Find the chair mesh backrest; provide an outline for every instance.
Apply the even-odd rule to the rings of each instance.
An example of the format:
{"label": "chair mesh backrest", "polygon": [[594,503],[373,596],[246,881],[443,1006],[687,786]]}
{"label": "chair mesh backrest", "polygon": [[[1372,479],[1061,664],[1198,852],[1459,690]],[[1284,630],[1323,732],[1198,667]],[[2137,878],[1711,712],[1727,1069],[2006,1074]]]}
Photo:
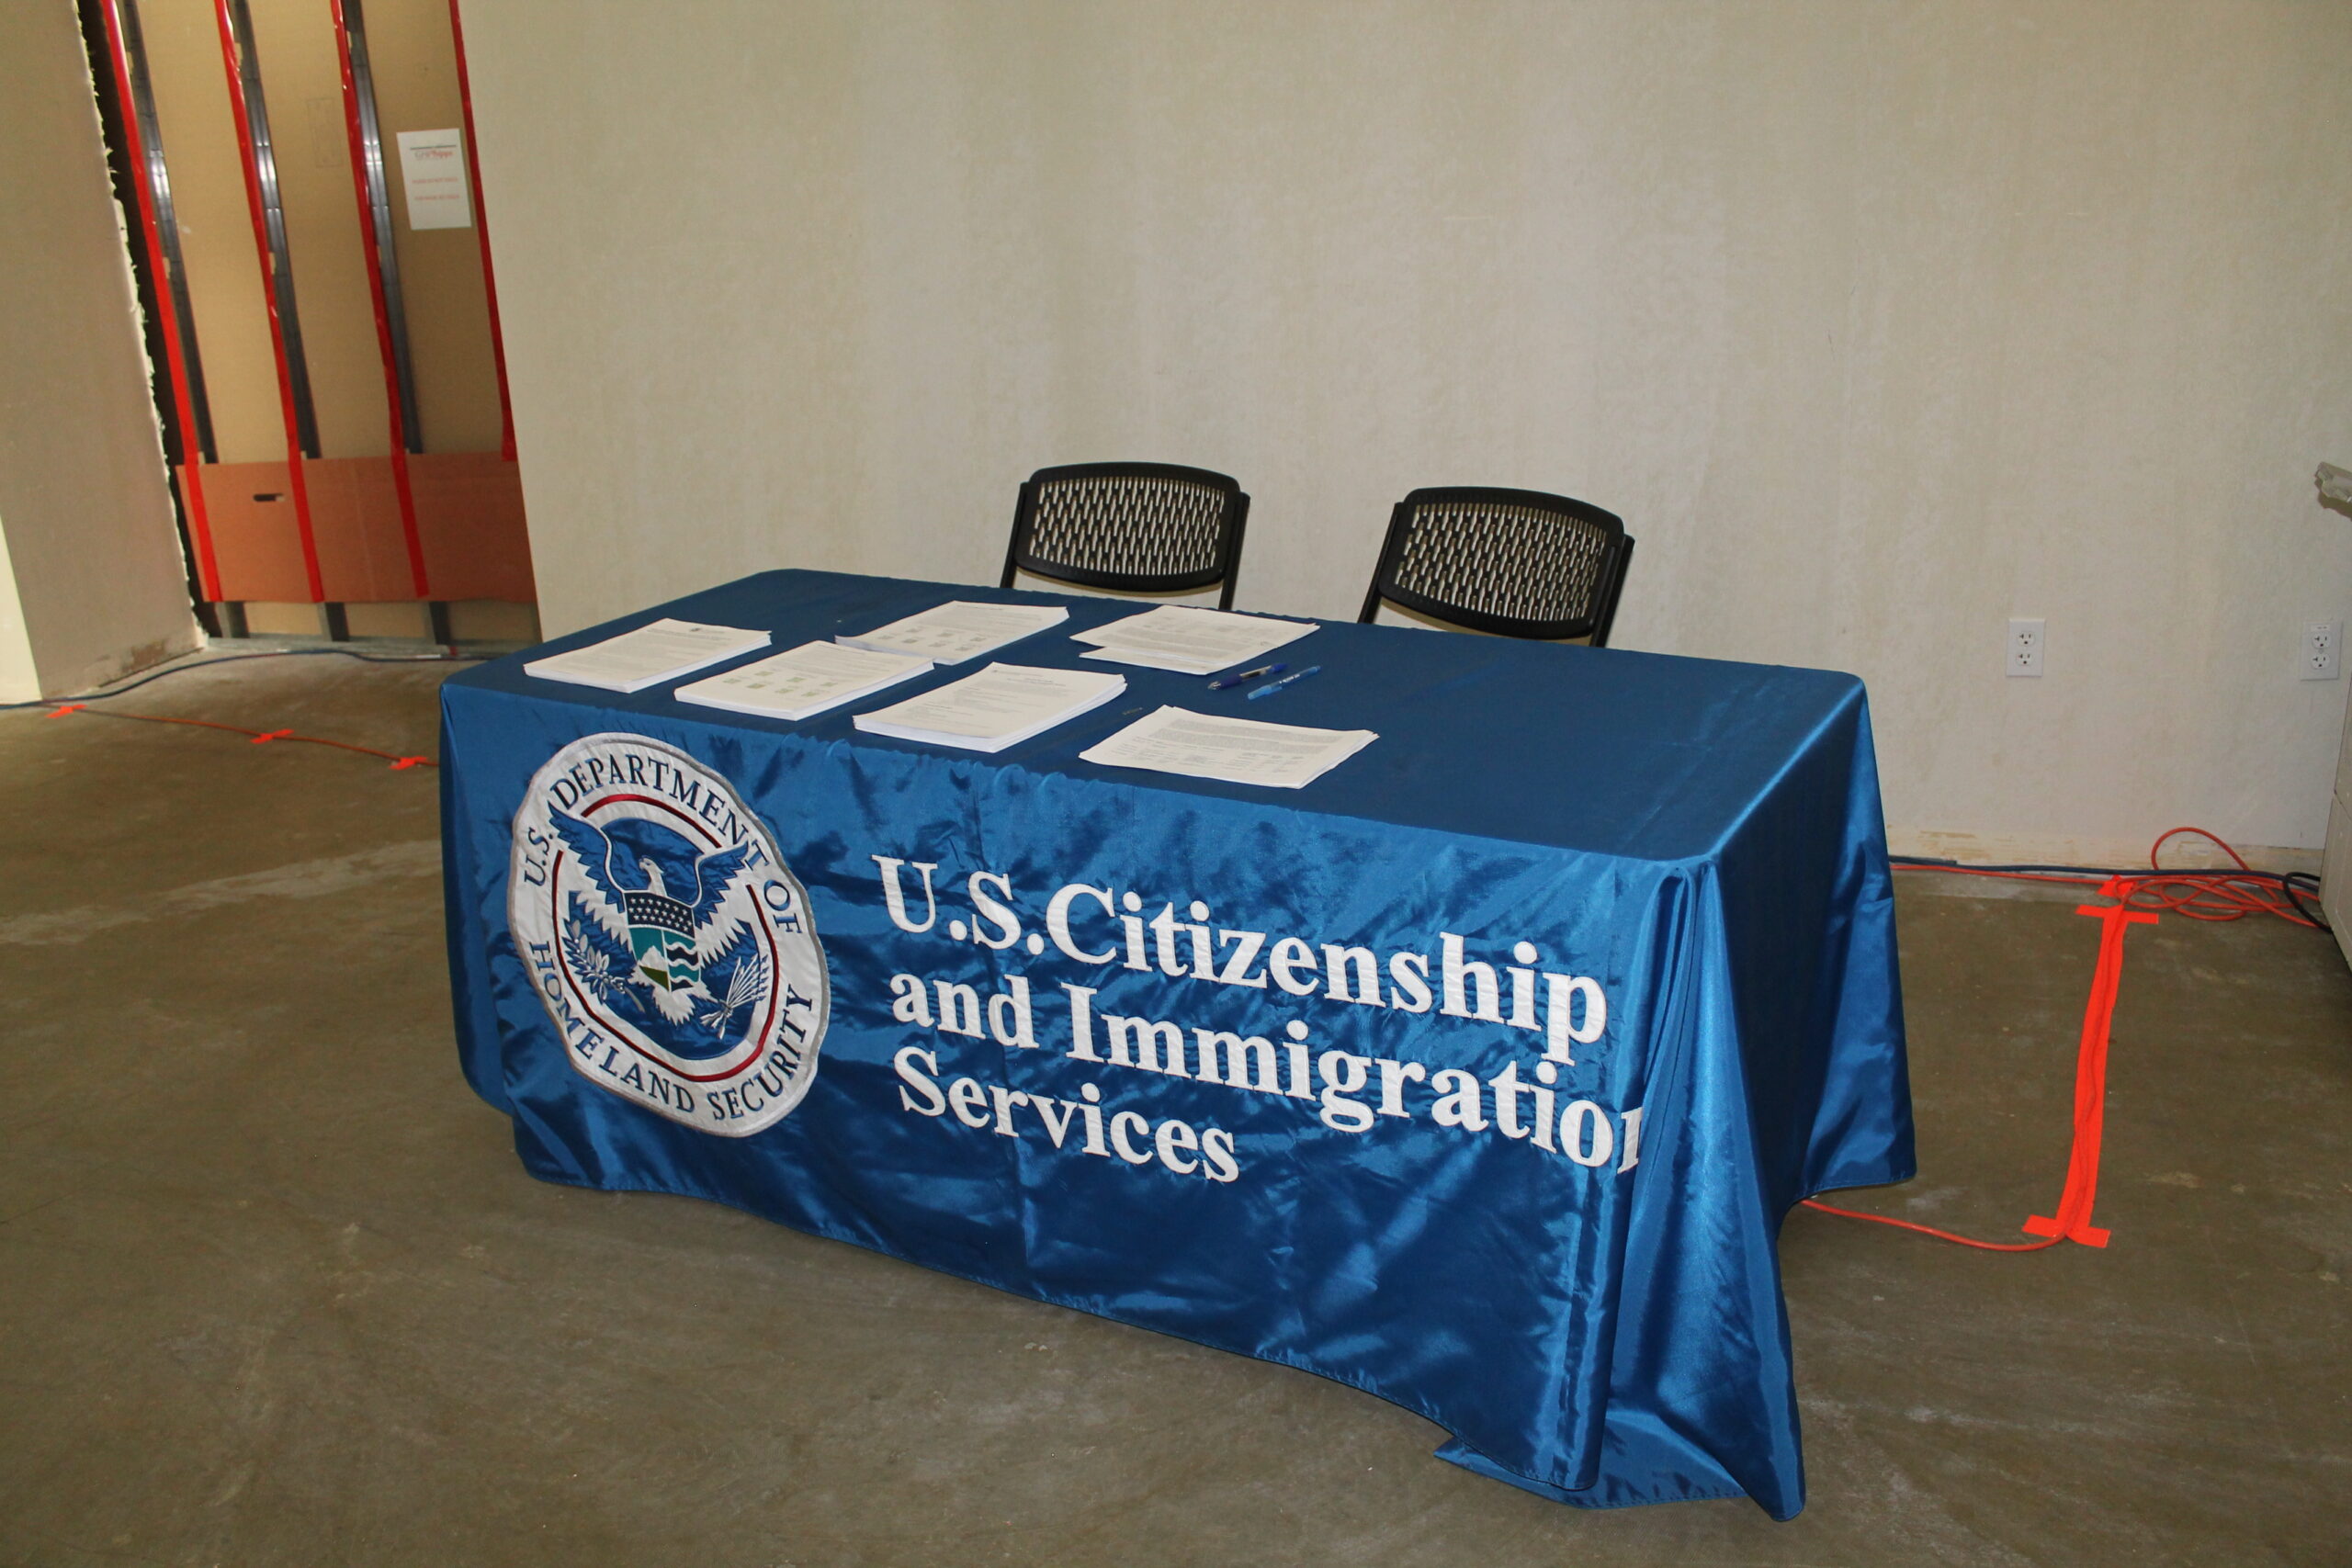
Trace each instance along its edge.
{"label": "chair mesh backrest", "polygon": [[1023,563],[1146,580],[1193,577],[1218,572],[1223,563],[1229,494],[1213,486],[1170,477],[1116,474],[1057,478],[1038,482],[1033,525],[1022,553]]}
{"label": "chair mesh backrest", "polygon": [[1448,607],[1523,622],[1584,625],[1596,616],[1616,539],[1607,528],[1581,517],[1523,502],[1477,499],[1427,500],[1413,505],[1408,534],[1383,588],[1407,603],[1419,599],[1434,610]]}

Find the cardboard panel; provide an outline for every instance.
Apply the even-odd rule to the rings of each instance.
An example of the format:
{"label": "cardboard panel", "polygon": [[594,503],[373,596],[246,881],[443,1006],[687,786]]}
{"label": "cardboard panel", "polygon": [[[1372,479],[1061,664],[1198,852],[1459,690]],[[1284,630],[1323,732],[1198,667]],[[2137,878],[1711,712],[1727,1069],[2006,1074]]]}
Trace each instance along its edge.
{"label": "cardboard panel", "polygon": [[[395,168],[390,173],[398,262],[405,282],[412,358],[424,446],[435,453],[495,450],[501,443],[502,420],[478,233],[473,228],[420,231],[410,229],[401,174]],[[459,128],[462,120],[447,0],[368,0],[366,17],[387,162],[396,164],[397,132]]]}
{"label": "cardboard panel", "polygon": [[286,461],[279,460],[203,465],[200,477],[225,600],[310,601],[309,591]]}
{"label": "cardboard panel", "polygon": [[315,459],[304,465],[313,529],[326,598],[331,601],[379,602],[416,599],[390,458],[386,456]]}
{"label": "cardboard panel", "polygon": [[[499,600],[528,604],[535,597],[518,468],[493,453],[414,454],[408,463],[434,599]],[[413,602],[414,593],[389,457],[315,459],[303,466],[326,598],[349,603]],[[205,465],[201,477],[215,537],[224,600],[307,602],[310,597],[285,462]]]}
{"label": "cardboard panel", "polygon": [[410,458],[412,486],[434,597],[444,600],[499,600],[529,604],[536,597],[518,464],[503,459],[496,452],[419,454]]}
{"label": "cardboard panel", "polygon": [[[389,412],[343,106],[340,63],[332,13],[324,0],[250,0],[255,46],[260,62],[322,456],[332,459],[386,450]],[[328,598],[360,597],[338,593],[330,581]]]}

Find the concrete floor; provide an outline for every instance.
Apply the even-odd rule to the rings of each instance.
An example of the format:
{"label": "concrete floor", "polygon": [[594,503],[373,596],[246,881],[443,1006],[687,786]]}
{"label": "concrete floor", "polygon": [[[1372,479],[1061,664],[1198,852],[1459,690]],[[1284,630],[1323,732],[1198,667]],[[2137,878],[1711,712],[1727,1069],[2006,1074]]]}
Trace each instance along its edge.
{"label": "concrete floor", "polygon": [[[1593,1515],[1559,1507],[1431,1460],[1441,1432],[1406,1411],[1316,1378],[1044,1306],[687,1200],[555,1189],[523,1175],[503,1121],[459,1081],[445,1009],[433,776],[338,752],[83,716],[0,715],[0,1562],[10,1565],[1286,1563],[1802,1565],[2352,1563],[2352,979],[2326,937],[2268,920],[2133,931],[2118,1017],[2100,1218],[2114,1246],[1996,1256],[1800,1211],[1784,1236],[1813,1501],[1791,1525],[1732,1501]],[[2053,1201],[2063,1172],[2073,1055],[2098,928],[2063,901],[1964,897],[1908,875],[1901,906],[1924,1176],[1850,1201],[2003,1239]],[[119,705],[430,751],[436,675],[313,658],[176,677]]]}

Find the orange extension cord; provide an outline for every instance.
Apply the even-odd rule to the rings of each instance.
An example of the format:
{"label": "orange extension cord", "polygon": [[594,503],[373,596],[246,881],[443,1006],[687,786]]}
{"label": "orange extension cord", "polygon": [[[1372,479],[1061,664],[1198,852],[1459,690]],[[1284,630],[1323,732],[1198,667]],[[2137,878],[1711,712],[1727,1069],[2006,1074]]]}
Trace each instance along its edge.
{"label": "orange extension cord", "polygon": [[[1909,862],[1897,869],[2096,887],[2109,904],[2078,906],[2076,913],[2103,920],[2102,935],[2078,1053],[2073,1139],[2066,1181],[2055,1216],[2032,1216],[2021,1228],[2043,1239],[2020,1243],[1991,1243],[1901,1219],[1803,1200],[1804,1206],[1840,1216],[1886,1224],[1973,1248],[2001,1252],[2039,1251],[2066,1240],[2104,1247],[2110,1233],[2089,1223],[2097,1188],[2110,1024],[2120,978],[2123,933],[2131,924],[2154,924],[2161,912],[2210,921],[2233,920],[2264,913],[2314,930],[2324,928],[2305,914],[2282,880],[2254,872],[2234,848],[2207,829],[2178,826],[2159,836],[2150,849],[2150,872],[2100,874],[2027,870],[1997,870]],[[2220,848],[2243,874],[2163,869],[2159,857],[2167,841],[2183,835],[2202,837]]]}
{"label": "orange extension cord", "polygon": [[[2104,892],[2109,884],[2130,884],[2124,897],[2132,908],[2181,914],[2187,918],[2220,921],[2235,920],[2250,914],[2267,913],[2312,929],[2320,929],[2281,889],[2276,878],[2255,872],[2231,844],[2206,829],[2183,826],[2165,830],[2151,846],[2149,872],[2082,874],[2018,870],[1996,870],[1916,861],[1900,863],[1895,869],[2096,886]],[[2160,866],[2160,852],[2169,840],[2183,835],[2199,836],[2219,847],[2246,877],[2233,877],[2223,872],[2167,870]]]}
{"label": "orange extension cord", "polygon": [[118,710],[92,708],[85,703],[68,703],[54,707],[47,716],[55,717],[85,711],[100,716],[209,728],[246,736],[255,745],[279,740],[320,745],[389,760],[390,771],[401,771],[414,767],[438,767],[434,760],[422,756],[401,756],[379,750],[331,739],[298,734],[289,728],[264,732],[209,720],[128,713]]}

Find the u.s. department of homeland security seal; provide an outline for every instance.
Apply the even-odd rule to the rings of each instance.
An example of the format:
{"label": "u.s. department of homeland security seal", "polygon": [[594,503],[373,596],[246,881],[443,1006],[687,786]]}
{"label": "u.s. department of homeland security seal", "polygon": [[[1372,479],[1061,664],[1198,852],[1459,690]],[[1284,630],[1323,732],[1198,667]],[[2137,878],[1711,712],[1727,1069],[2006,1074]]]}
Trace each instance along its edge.
{"label": "u.s. department of homeland security seal", "polygon": [[509,927],[536,991],[562,1038],[572,1067],[594,1083],[662,1115],[719,1136],[746,1137],[775,1123],[798,1105],[813,1079],[829,1012],[829,975],[802,887],[784,863],[772,833],[721,775],[673,747],[638,735],[605,732],[569,743],[537,772],[514,824]]}

